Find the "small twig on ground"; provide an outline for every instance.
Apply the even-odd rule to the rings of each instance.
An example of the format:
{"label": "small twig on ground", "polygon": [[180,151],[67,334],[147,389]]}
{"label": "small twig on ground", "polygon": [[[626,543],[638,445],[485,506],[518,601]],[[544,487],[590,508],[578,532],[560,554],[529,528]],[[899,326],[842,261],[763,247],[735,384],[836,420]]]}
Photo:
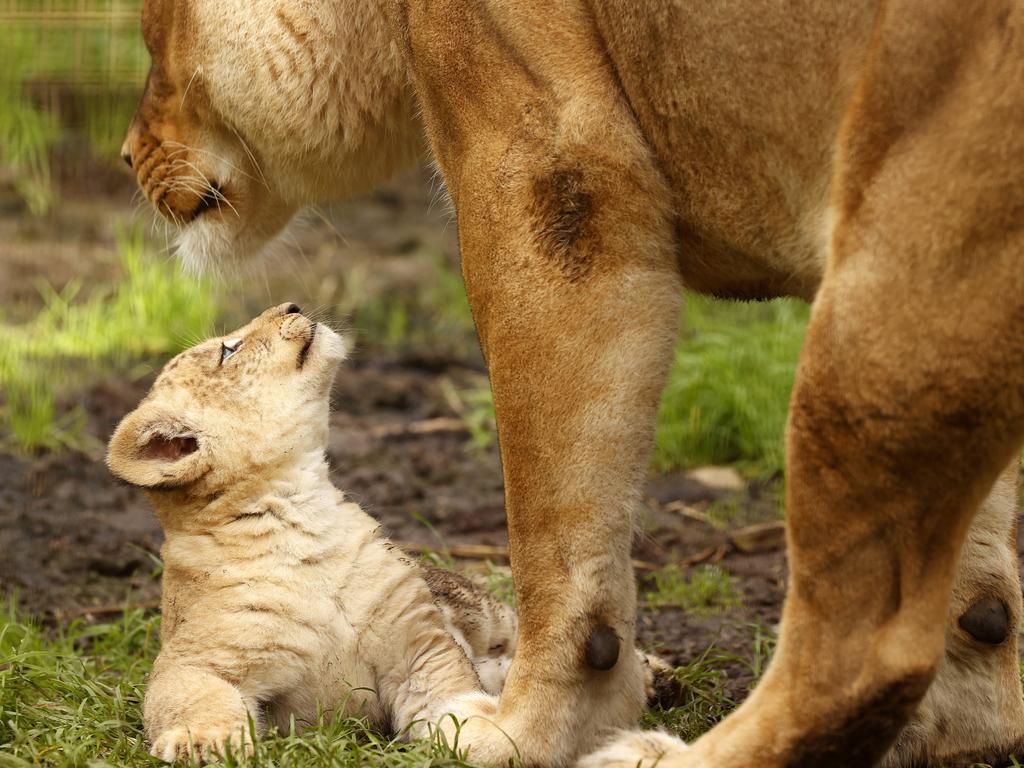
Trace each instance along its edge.
{"label": "small twig on ground", "polygon": [[378,439],[390,439],[414,436],[420,436],[438,434],[465,434],[469,431],[465,423],[460,419],[449,417],[438,417],[402,424],[377,426],[370,430],[371,437]]}
{"label": "small twig on ground", "polygon": [[770,522],[755,524],[731,531],[728,535],[731,542],[741,552],[749,554],[783,549],[785,545],[785,524],[781,521],[770,521]]}
{"label": "small twig on ground", "polygon": [[140,603],[97,606],[85,606],[68,609],[54,609],[54,616],[61,620],[65,620],[90,616],[99,616],[123,613],[133,609],[154,610],[160,607],[160,599]]}
{"label": "small twig on ground", "polygon": [[677,513],[681,516],[719,530],[721,525],[715,521],[707,514],[681,501],[668,502],[664,507],[664,511]]}

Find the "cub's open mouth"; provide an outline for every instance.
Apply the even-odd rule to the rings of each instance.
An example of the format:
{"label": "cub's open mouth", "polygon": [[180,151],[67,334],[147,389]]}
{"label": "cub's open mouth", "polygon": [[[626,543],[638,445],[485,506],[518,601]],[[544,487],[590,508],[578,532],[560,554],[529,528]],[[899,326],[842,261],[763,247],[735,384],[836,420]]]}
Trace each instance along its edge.
{"label": "cub's open mouth", "polygon": [[300,369],[303,367],[316,336],[317,324],[313,323],[310,327],[309,332],[309,337],[301,349],[298,356],[297,364]]}

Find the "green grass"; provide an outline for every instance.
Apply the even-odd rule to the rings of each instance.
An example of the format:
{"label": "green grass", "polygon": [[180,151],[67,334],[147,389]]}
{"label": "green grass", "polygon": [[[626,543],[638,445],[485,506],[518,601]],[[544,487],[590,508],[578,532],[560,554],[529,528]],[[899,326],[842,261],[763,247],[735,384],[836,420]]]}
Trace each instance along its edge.
{"label": "green grass", "polygon": [[183,276],[177,264],[147,252],[140,230],[120,235],[117,251],[124,278],[114,289],[77,300],[80,284],[72,282],[59,293],[46,285],[39,286],[45,302],[41,311],[27,324],[0,324],[0,448],[22,452],[91,447],[83,427],[85,418],[80,407],[62,405],[60,399],[104,371],[117,370],[123,374],[142,361],[166,357],[190,345],[211,331],[218,306],[209,284]]}
{"label": "green grass", "polygon": [[138,101],[149,61],[141,36],[140,17],[142,0],[12,0],[0,14],[0,165],[6,169],[15,189],[26,202],[31,213],[43,214],[56,203],[57,193],[51,174],[51,154],[60,145],[88,150],[95,156],[117,164],[118,149]]}
{"label": "green grass", "polygon": [[[105,766],[156,766],[164,764],[149,756],[143,734],[141,706],[146,678],[158,648],[159,618],[130,610],[119,623],[89,626],[76,622],[54,637],[9,609],[0,615],[0,762],[2,768]],[[232,757],[222,762],[228,766],[356,766],[374,764],[413,768],[467,765],[451,749],[430,740],[404,745],[372,732],[361,718],[336,718],[323,720],[304,735],[272,733],[260,740],[252,758]]]}
{"label": "green grass", "polygon": [[677,607],[696,614],[719,611],[740,606],[740,597],[732,578],[723,568],[715,565],[703,565],[693,570],[689,575],[677,566],[670,565],[650,575],[652,586],[642,592],[642,601],[649,608]]}
{"label": "green grass", "polygon": [[[59,631],[47,630],[21,617],[9,606],[0,615],[0,768],[53,768],[163,765],[149,755],[142,728],[142,704],[147,676],[158,649],[159,617],[129,609],[118,623],[93,625],[76,622]],[[228,766],[290,766],[297,768],[332,766],[388,765],[398,768],[430,768],[434,766],[464,766],[468,764],[444,744],[426,741],[403,744],[373,732],[361,718],[325,718],[302,734],[270,732],[258,740],[254,757],[232,756],[222,762]],[[684,688],[679,706],[647,713],[641,725],[666,728],[689,740],[697,737],[736,706],[725,693],[726,667],[751,663],[711,648],[675,673]]]}
{"label": "green grass", "polygon": [[691,295],[687,300],[674,360],[658,413],[655,464],[660,468],[743,462],[768,475],[781,470],[784,462],[783,436],[789,397],[809,309],[796,301],[777,301],[766,303],[729,303]]}

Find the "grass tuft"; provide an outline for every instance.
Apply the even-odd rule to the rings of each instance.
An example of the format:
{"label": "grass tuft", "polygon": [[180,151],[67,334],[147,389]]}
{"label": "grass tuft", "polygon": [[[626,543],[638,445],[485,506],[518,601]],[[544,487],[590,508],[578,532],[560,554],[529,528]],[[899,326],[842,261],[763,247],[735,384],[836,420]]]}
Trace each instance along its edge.
{"label": "grass tuft", "polygon": [[740,597],[732,578],[722,567],[715,565],[704,565],[693,571],[689,576],[676,565],[670,565],[651,574],[652,588],[643,592],[643,601],[647,607],[655,609],[669,607],[679,608],[695,613],[704,613],[717,611],[740,606]]}
{"label": "grass tuft", "polygon": [[655,708],[644,714],[640,722],[642,729],[661,728],[689,742],[697,738],[727,716],[738,704],[726,692],[727,673],[723,669],[738,660],[733,656],[710,645],[699,657],[675,670],[675,676],[681,686],[682,698],[678,706],[667,709]]}
{"label": "grass tuft", "polygon": [[120,623],[89,626],[76,622],[52,638],[39,625],[18,618],[10,607],[0,617],[0,742],[7,765],[73,766],[82,765],[144,765],[152,762],[145,751],[141,730],[141,702],[144,682],[156,644],[157,619],[145,616],[139,611],[127,612]]}
{"label": "grass tuft", "polygon": [[655,463],[660,468],[741,462],[751,463],[766,474],[782,471],[784,461],[783,436],[789,397],[809,311],[807,306],[792,300],[761,303],[722,302],[699,296],[690,296],[683,314],[682,328],[674,360],[658,414]]}

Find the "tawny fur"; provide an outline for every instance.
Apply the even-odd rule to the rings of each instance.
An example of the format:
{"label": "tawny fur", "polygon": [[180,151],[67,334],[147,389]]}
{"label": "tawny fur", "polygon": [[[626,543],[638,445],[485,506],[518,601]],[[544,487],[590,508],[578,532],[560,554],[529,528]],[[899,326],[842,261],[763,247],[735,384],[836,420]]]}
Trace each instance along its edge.
{"label": "tawny fur", "polygon": [[[671,358],[682,286],[733,298],[797,295],[816,302],[793,394],[787,446],[787,514],[791,577],[778,651],[763,682],[739,710],[689,749],[666,752],[663,765],[796,764],[870,765],[900,736],[889,762],[989,754],[1020,746],[1024,728],[1013,628],[1020,600],[1010,536],[1015,507],[1002,483],[977,519],[973,516],[1024,440],[1022,212],[1024,207],[1024,8],[1013,0],[878,0],[717,3],[665,0],[549,1],[390,0],[379,3],[176,3],[148,0],[144,24],[154,60],[149,86],[124,147],[144,188],[164,213],[181,222],[185,256],[218,262],[257,250],[301,205],[346,196],[420,156],[420,122],[457,211],[465,279],[495,393],[520,620],[519,648],[494,722],[464,730],[482,758],[498,764],[510,756],[506,733],[529,762],[564,765],[599,742],[602,730],[628,724],[642,705],[641,670],[632,649],[635,606],[628,547],[661,387]],[[172,141],[192,147],[233,207],[202,205],[183,188],[204,180],[166,158]],[[1009,634],[995,645],[964,635],[960,623],[981,600],[1001,603]],[[609,627],[623,642],[618,664],[605,673],[587,666],[582,648],[597,627]],[[635,751],[648,756],[663,743],[644,738]],[[334,92],[340,100],[321,116],[321,98]]]}
{"label": "tawny fur", "polygon": [[[112,438],[107,462],[115,475],[145,488],[164,530],[161,648],[145,696],[144,719],[153,754],[170,760],[248,746],[248,718],[262,728],[265,715],[281,729],[315,723],[320,711],[363,715],[386,732],[422,736],[448,712],[461,716],[492,711],[494,703],[481,689],[481,671],[491,694],[500,692],[515,645],[515,614],[469,580],[410,561],[383,536],[377,523],[330,483],[324,454],[329,391],[344,345],[332,331],[280,306],[223,339],[211,339],[169,361],[141,406],[125,418]],[[222,344],[241,345],[221,365]]]}

